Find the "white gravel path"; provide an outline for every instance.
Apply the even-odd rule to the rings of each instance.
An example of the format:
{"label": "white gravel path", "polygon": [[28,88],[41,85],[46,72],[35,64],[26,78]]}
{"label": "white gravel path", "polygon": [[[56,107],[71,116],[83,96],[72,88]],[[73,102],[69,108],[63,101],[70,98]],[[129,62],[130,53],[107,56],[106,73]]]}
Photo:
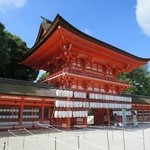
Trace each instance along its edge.
{"label": "white gravel path", "polygon": [[[0,132],[0,150],[55,150],[150,150],[150,127],[144,126],[140,126],[137,128],[120,129],[122,128],[113,129],[112,127],[107,128],[92,126],[85,129],[65,131],[56,131],[45,129],[47,130],[35,130],[29,131],[25,129],[23,130],[12,130],[9,132]],[[4,148],[4,143],[6,143],[6,145]]]}

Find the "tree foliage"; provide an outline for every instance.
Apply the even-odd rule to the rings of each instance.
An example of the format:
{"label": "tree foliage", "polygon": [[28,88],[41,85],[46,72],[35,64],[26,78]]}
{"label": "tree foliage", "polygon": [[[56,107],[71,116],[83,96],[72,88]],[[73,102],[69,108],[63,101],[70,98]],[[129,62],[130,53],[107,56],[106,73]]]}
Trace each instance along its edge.
{"label": "tree foliage", "polygon": [[150,73],[148,69],[148,65],[144,65],[146,66],[143,66],[132,71],[133,72],[128,73],[124,73],[118,76],[118,78],[122,79],[126,81],[130,81],[129,82],[131,86],[126,92],[125,90],[125,93],[132,94],[142,95],[146,96],[150,96]]}
{"label": "tree foliage", "polygon": [[50,75],[49,74],[48,72],[45,72],[42,74],[41,75],[38,80],[38,81],[42,81],[43,80]]}
{"label": "tree foliage", "polygon": [[23,65],[18,64],[18,59],[22,57],[28,50],[26,43],[21,40],[18,36],[12,34],[5,30],[4,24],[0,23],[0,77],[17,79],[24,80],[32,81],[35,80],[38,74],[38,72],[36,72],[32,69]]}

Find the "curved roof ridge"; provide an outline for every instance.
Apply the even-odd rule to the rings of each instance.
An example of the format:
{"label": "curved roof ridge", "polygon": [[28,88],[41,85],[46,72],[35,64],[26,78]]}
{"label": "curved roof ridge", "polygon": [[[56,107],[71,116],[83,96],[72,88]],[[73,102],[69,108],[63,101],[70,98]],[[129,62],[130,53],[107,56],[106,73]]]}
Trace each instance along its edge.
{"label": "curved roof ridge", "polygon": [[118,53],[122,54],[134,59],[138,59],[137,60],[146,62],[150,61],[150,58],[143,58],[135,55],[128,52],[126,52],[126,51],[111,45],[107,43],[93,37],[81,31],[72,25],[68,22],[62,17],[58,14],[57,14],[51,25],[47,31],[42,38],[38,39],[40,40],[36,42],[31,49],[32,50],[30,50],[25,54],[23,58],[20,62],[24,60],[29,56],[48,39],[55,31],[58,27],[58,26],[62,26],[61,25],[75,34],[81,37],[98,45],[100,45],[104,47],[114,51]]}
{"label": "curved roof ridge", "polygon": [[62,17],[58,14],[57,13],[56,19],[58,17],[62,22],[67,24],[68,25],[64,27],[68,27],[69,24],[69,27],[72,27],[70,28],[76,31],[85,37],[83,38],[87,38],[86,37],[92,40],[92,42],[95,41],[97,45],[98,44],[103,44],[101,45],[107,47],[105,48],[110,48],[115,51],[120,53],[121,51],[122,54],[126,54],[132,57],[136,57],[138,59],[142,59],[148,61],[150,61],[150,58],[143,58],[130,53],[126,51],[112,45],[100,40],[89,35],[83,32],[72,25]]}

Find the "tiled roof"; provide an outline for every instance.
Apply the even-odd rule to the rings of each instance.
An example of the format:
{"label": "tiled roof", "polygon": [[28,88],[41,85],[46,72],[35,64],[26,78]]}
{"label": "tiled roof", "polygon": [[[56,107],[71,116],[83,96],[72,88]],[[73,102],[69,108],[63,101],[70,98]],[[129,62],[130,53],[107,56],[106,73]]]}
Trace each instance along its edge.
{"label": "tiled roof", "polygon": [[26,81],[10,79],[4,78],[0,78],[0,94],[6,94],[23,95],[34,96],[51,97],[55,97],[55,88],[54,88],[47,84],[39,83],[30,82]]}
{"label": "tiled roof", "polygon": [[121,94],[127,96],[132,97],[132,103],[135,104],[150,104],[150,96],[134,95],[130,94],[132,95],[126,94]]}
{"label": "tiled roof", "polygon": [[[58,14],[57,15],[53,21],[54,22],[52,22],[47,19],[43,17],[42,17],[44,21],[45,19],[46,24],[50,24],[47,27],[49,26],[50,27],[45,29],[47,29],[47,32],[40,38],[37,38],[37,39],[34,46],[23,56],[22,60],[20,60],[20,62],[24,60],[37,50],[51,35],[57,30],[59,26],[63,26],[64,27],[68,30],[77,35],[83,38],[96,44],[100,45],[113,51],[124,55],[137,60],[145,62],[150,61],[150,58],[142,58],[129,53],[123,50],[109,44],[88,35],[81,31],[76,28],[69,23],[63,18]],[[39,35],[37,36],[39,37]]]}

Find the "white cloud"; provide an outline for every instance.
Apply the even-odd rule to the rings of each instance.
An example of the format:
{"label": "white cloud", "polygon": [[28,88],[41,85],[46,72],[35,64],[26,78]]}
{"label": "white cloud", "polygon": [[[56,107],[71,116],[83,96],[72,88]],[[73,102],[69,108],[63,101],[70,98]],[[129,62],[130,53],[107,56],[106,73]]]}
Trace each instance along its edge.
{"label": "white cloud", "polygon": [[26,0],[0,0],[0,9],[1,11],[5,11],[7,9],[16,8],[20,8],[25,6],[26,2]]}
{"label": "white cloud", "polygon": [[150,36],[150,0],[137,0],[136,11],[136,18],[139,25],[142,29],[146,35]]}

